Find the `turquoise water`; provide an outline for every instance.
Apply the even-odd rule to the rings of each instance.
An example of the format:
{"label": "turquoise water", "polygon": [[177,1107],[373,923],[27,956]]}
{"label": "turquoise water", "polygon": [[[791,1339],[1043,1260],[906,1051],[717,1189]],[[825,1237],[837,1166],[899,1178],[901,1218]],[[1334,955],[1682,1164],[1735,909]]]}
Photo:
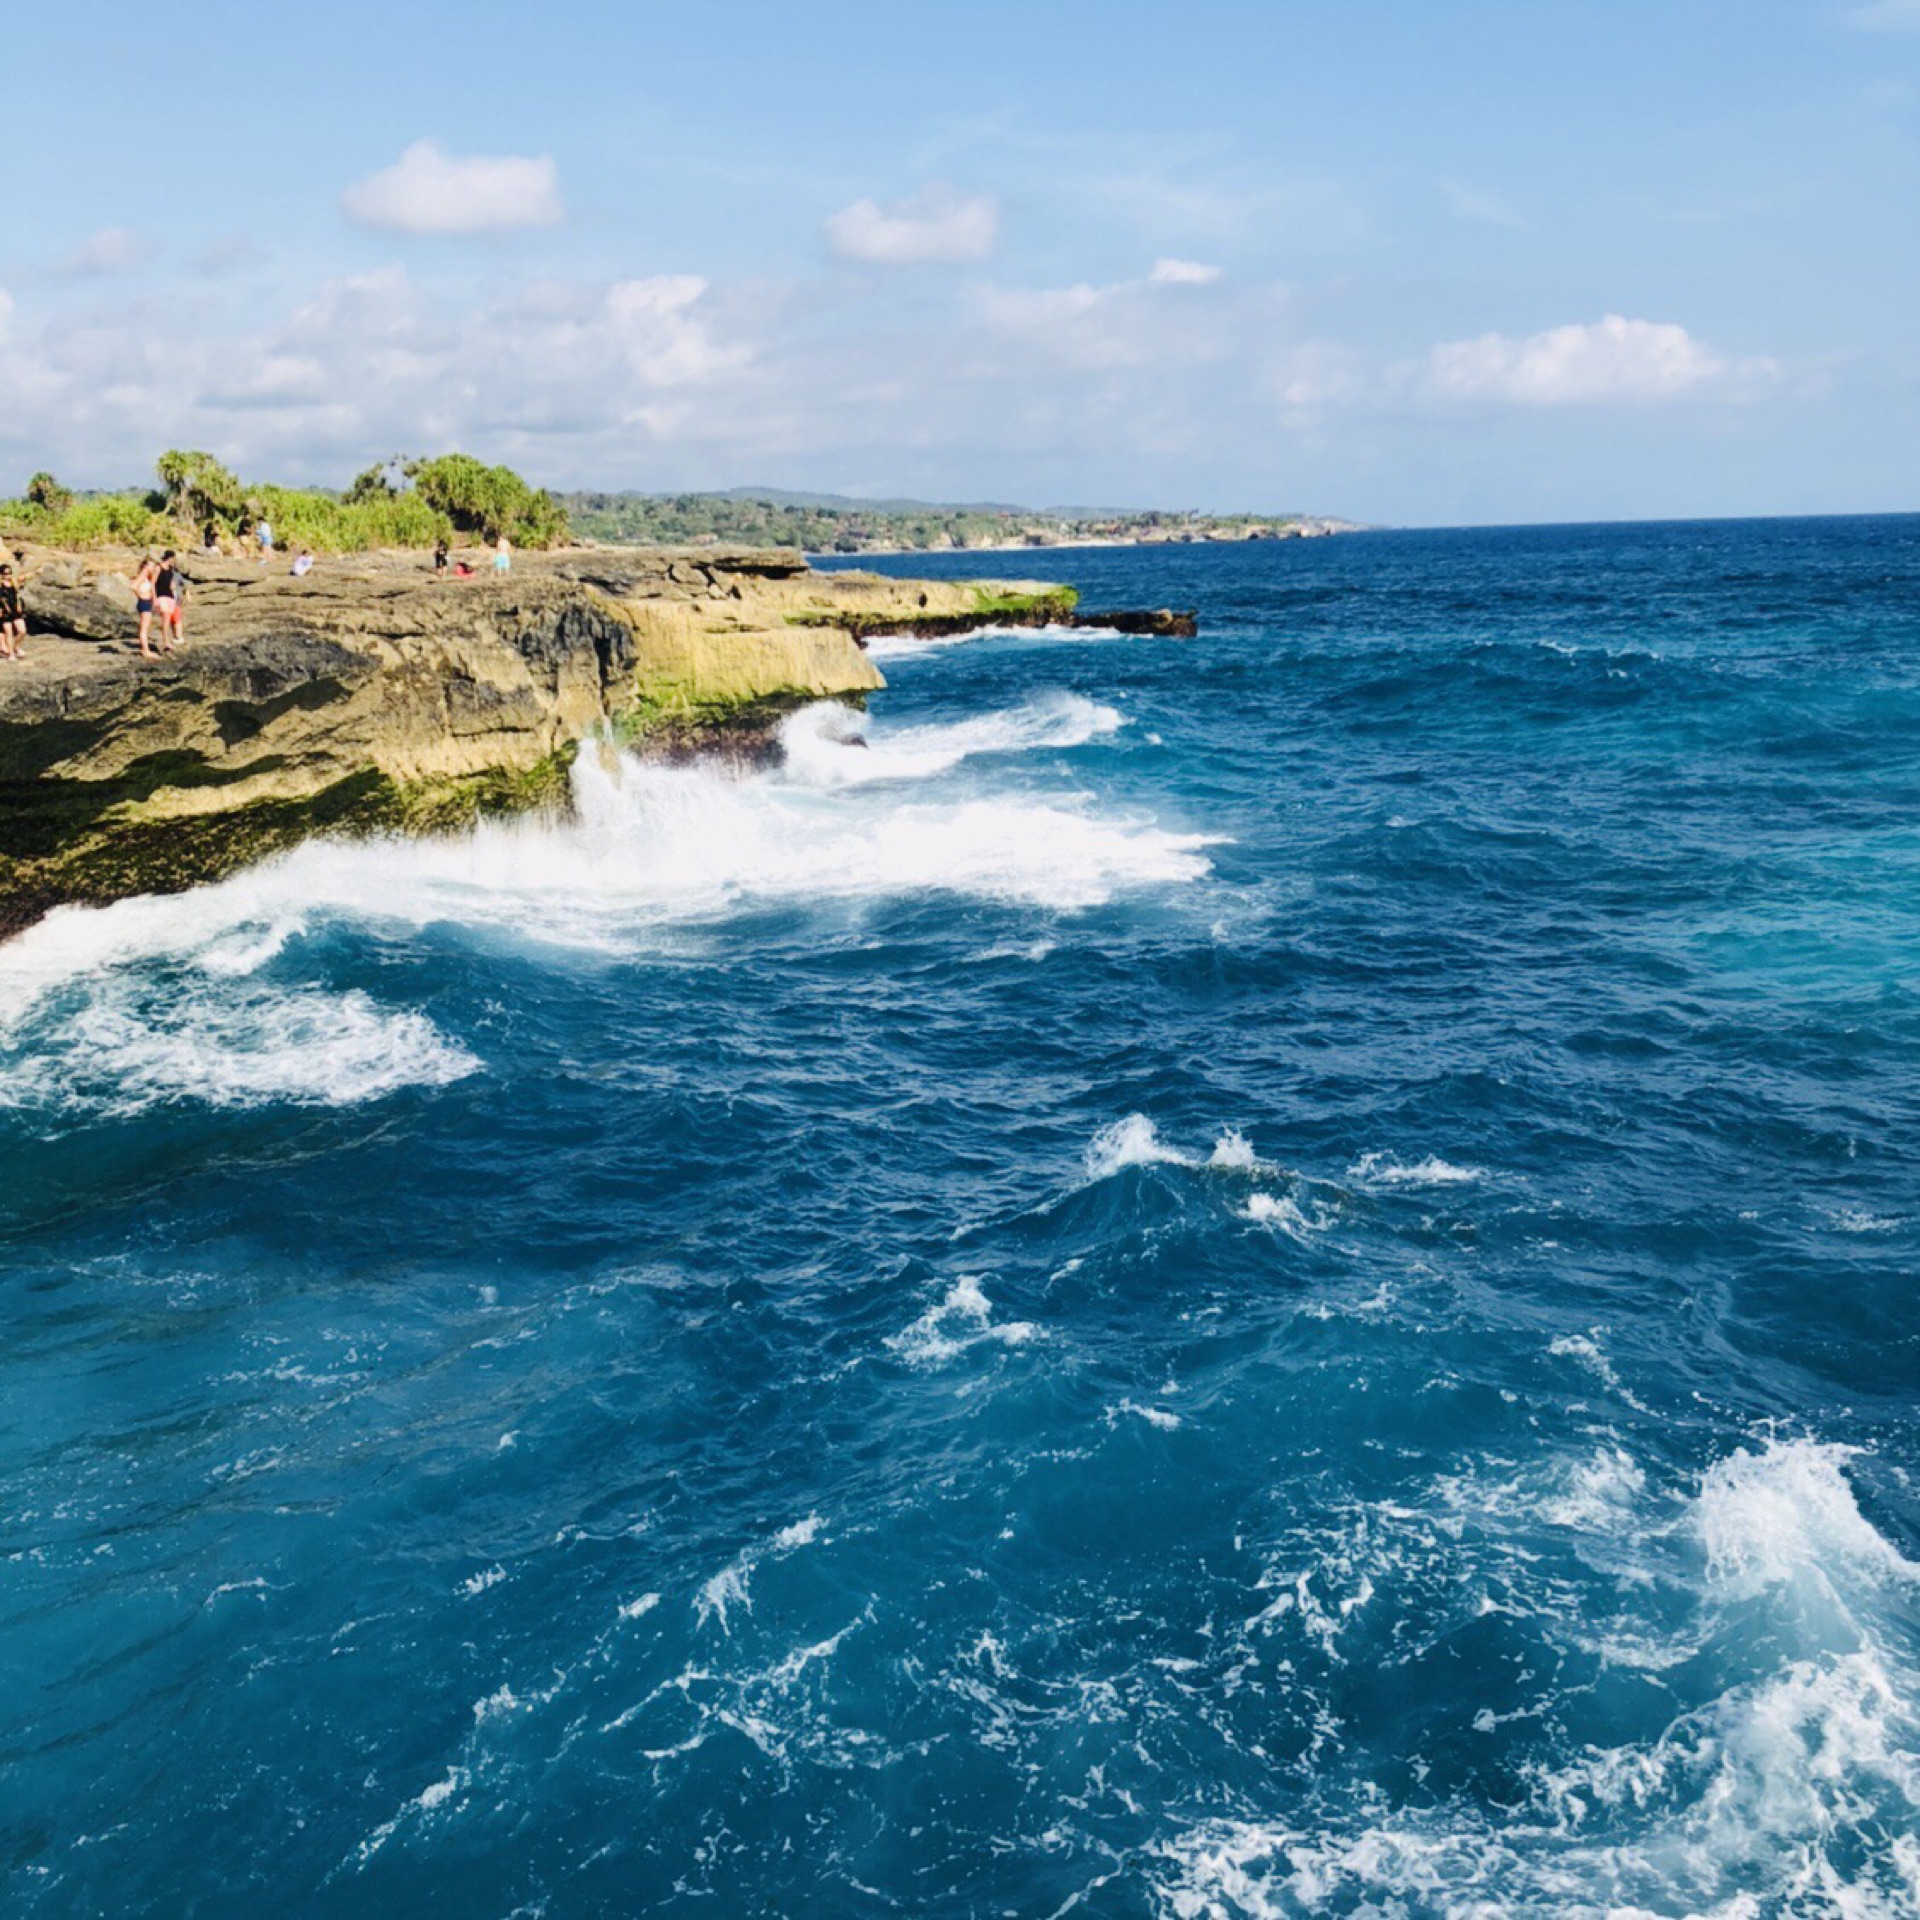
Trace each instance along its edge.
{"label": "turquoise water", "polygon": [[785,768],[749,779],[582,757],[577,825],[497,827],[459,844],[319,848],[191,896],[60,915],[0,951],[5,1339],[0,1348],[0,1862],[9,1909],[39,1914],[1901,1915],[1920,1897],[1920,519],[1398,535],[1222,550],[1046,554],[1097,605],[1197,605],[1199,641],[1030,633],[882,647],[891,684],[858,728],[828,709],[792,721]]}

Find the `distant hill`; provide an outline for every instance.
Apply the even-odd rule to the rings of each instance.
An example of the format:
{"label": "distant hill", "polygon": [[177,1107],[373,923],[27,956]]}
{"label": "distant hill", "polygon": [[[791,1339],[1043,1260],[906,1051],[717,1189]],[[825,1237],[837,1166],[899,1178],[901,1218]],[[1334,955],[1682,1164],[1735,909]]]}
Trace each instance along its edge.
{"label": "distant hill", "polygon": [[1354,530],[1353,523],[1299,513],[1208,515],[1176,511],[1087,508],[1032,508],[1000,503],[943,504],[906,499],[869,500],[772,488],[741,487],[720,492],[672,494],[574,492],[560,497],[576,535],[612,544],[737,544],[793,547],[819,553],[984,550],[1098,543],[1156,544],[1291,538]]}

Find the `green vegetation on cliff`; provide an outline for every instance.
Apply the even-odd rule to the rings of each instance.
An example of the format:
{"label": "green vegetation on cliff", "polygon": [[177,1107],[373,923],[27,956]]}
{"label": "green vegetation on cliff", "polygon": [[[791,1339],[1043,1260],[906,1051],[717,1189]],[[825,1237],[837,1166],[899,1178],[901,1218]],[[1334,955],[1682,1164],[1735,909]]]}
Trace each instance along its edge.
{"label": "green vegetation on cliff", "polygon": [[230,543],[242,542],[264,521],[273,525],[277,546],[331,553],[430,547],[438,540],[494,542],[503,532],[519,547],[544,548],[564,544],[570,536],[566,512],[548,491],[534,488],[511,470],[458,454],[378,465],[361,474],[345,493],[243,481],[212,455],[200,450],[169,450],[156,461],[157,488],[77,496],[47,472],[34,474],[21,498],[0,500],[0,537],[64,548],[89,548],[109,545],[198,547],[210,535]]}

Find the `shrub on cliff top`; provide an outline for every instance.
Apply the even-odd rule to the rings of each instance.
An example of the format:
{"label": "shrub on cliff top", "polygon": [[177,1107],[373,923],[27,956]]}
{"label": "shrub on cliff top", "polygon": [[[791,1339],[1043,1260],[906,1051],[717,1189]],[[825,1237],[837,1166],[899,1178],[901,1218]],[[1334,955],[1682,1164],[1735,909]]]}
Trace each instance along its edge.
{"label": "shrub on cliff top", "polygon": [[156,462],[156,472],[165,496],[164,511],[196,530],[216,525],[230,532],[238,531],[248,517],[245,493],[238,478],[211,454],[203,451],[174,449],[163,453]]}
{"label": "shrub on cliff top", "polygon": [[50,514],[64,513],[73,506],[75,497],[71,491],[56,480],[52,474],[43,470],[34,474],[28,481],[25,497],[28,502]]}
{"label": "shrub on cliff top", "polygon": [[488,467],[470,455],[448,454],[433,459],[408,461],[404,469],[418,497],[446,516],[457,531],[492,542],[504,534],[517,545],[544,548],[565,542],[569,531],[565,511],[549,492],[531,488],[520,476],[504,466]]}
{"label": "shrub on cliff top", "polygon": [[450,522],[416,493],[383,493],[372,498],[342,499],[326,493],[267,485],[250,489],[250,498],[259,515],[273,524],[277,543],[284,548],[310,547],[317,552],[348,552],[395,548],[422,548],[454,535]]}
{"label": "shrub on cliff top", "polygon": [[56,547],[133,546],[164,542],[173,538],[173,523],[152,510],[149,496],[139,493],[114,493],[75,499],[69,494],[66,506],[49,506],[31,496],[0,502],[0,532],[10,539],[24,539]]}

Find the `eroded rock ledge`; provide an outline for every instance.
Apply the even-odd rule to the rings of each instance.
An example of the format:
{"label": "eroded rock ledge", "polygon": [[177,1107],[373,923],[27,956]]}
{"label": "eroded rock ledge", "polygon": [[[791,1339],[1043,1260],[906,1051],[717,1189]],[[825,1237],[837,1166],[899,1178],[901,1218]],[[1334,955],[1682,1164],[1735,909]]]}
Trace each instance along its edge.
{"label": "eroded rock ledge", "polygon": [[0,664],[0,937],[59,904],[187,888],[319,832],[432,831],[460,826],[481,814],[566,805],[568,768],[580,739],[604,730],[654,751],[763,752],[780,715],[815,698],[858,700],[885,684],[852,632],[930,619],[984,626],[1022,599],[1055,591],[1034,583],[938,583],[814,573],[793,553],[589,549],[520,557],[506,578],[435,576],[418,555],[326,559],[303,579],[241,561],[190,561],[186,649],[154,663],[136,655],[131,555],[26,553],[27,660]]}

